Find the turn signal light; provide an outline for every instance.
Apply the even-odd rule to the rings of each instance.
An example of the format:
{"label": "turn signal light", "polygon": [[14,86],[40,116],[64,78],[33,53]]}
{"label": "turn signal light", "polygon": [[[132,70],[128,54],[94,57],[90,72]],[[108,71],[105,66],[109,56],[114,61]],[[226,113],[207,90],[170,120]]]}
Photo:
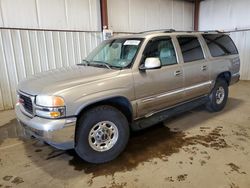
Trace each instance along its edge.
{"label": "turn signal light", "polygon": [[61,113],[59,112],[50,112],[50,116],[53,118],[56,118],[61,116]]}

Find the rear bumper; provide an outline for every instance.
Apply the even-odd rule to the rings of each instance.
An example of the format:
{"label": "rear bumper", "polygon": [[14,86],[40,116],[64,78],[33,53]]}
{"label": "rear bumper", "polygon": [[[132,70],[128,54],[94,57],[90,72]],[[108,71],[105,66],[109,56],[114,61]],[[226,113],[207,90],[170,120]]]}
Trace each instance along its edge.
{"label": "rear bumper", "polygon": [[231,85],[238,82],[240,78],[240,74],[238,73],[234,74],[231,76],[230,86]]}
{"label": "rear bumper", "polygon": [[57,119],[49,119],[41,118],[36,116],[31,118],[22,113],[21,109],[20,108],[20,104],[17,104],[15,110],[17,118],[20,124],[25,130],[27,133],[39,139],[44,141],[53,146],[59,149],[69,149],[74,148],[74,140],[76,121],[76,117],[71,118]]}

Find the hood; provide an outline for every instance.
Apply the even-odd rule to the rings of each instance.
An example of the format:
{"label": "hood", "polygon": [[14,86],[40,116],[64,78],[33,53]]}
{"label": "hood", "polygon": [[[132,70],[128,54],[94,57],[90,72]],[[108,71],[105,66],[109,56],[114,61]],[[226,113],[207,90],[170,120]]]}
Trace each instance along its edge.
{"label": "hood", "polygon": [[114,70],[103,68],[84,66],[75,65],[69,67],[51,70],[37,74],[25,80],[21,81],[18,85],[18,90],[31,95],[46,94],[52,94],[60,91],[66,89],[79,85],[111,77],[113,77],[119,74],[120,70]]}

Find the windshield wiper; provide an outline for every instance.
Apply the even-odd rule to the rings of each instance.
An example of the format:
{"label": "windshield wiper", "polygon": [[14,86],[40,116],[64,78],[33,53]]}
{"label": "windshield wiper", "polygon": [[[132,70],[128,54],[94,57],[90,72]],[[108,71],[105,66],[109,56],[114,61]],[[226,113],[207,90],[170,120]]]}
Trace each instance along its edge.
{"label": "windshield wiper", "polygon": [[84,59],[81,61],[83,62],[76,65],[91,66],[102,66],[107,68],[110,69],[114,68],[115,69],[120,69],[121,71],[122,67],[114,66],[107,63],[103,61],[89,61]]}
{"label": "windshield wiper", "polygon": [[109,69],[111,69],[111,67],[108,63],[99,61],[92,61],[87,65],[91,66],[91,65],[95,66],[95,65],[99,66],[103,66]]}
{"label": "windshield wiper", "polygon": [[83,63],[78,63],[77,65],[87,66],[91,63],[87,60],[83,59],[82,62]]}
{"label": "windshield wiper", "polygon": [[[122,70],[123,68],[119,66],[112,65],[103,61],[93,61],[91,62],[98,63],[98,65],[101,64],[105,64],[106,68],[107,66],[112,69],[117,69]],[[91,63],[90,62],[90,64],[91,64]]]}

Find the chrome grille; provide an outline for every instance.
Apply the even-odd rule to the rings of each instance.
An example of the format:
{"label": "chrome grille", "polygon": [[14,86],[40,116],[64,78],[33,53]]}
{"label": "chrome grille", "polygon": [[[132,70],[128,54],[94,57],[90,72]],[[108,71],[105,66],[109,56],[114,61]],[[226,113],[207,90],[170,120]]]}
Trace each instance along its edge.
{"label": "chrome grille", "polygon": [[22,94],[19,94],[19,98],[22,100],[22,104],[24,108],[28,113],[33,114],[33,106],[31,98]]}

